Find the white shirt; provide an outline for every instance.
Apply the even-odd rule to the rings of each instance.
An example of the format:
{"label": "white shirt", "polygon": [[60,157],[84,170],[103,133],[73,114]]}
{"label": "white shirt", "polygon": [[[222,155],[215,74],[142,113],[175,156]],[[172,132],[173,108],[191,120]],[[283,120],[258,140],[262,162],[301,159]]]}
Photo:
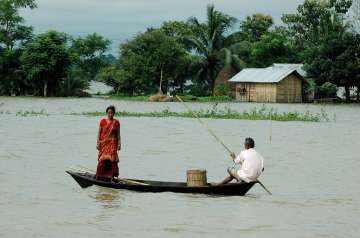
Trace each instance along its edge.
{"label": "white shirt", "polygon": [[264,167],[264,163],[263,158],[256,150],[252,148],[243,151],[235,158],[234,162],[241,165],[241,169],[237,171],[240,178],[248,182],[249,181],[256,181],[259,176],[260,176],[262,172]]}

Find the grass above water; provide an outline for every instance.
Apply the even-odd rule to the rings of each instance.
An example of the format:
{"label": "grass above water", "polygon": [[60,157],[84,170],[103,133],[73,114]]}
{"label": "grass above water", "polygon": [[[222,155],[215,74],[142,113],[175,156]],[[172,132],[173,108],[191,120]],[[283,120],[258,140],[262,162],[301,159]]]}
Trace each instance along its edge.
{"label": "grass above water", "polygon": [[[198,97],[190,95],[184,95],[180,97],[182,98],[182,100],[186,102],[231,102],[235,100],[228,96],[208,96]],[[139,96],[127,96],[115,94],[108,95],[108,99],[122,100],[127,101],[135,101],[148,102],[151,95]],[[175,98],[174,101],[178,101]]]}
{"label": "grass above water", "polygon": [[[329,122],[330,120],[328,115],[323,108],[319,113],[312,113],[308,111],[304,113],[296,112],[279,112],[273,108],[268,109],[264,106],[260,108],[254,108],[248,111],[239,112],[229,109],[230,108],[220,109],[216,108],[217,103],[211,110],[203,110],[195,111],[194,113],[201,118],[220,119],[252,120],[263,120],[286,121],[322,122]],[[187,111],[183,112],[173,112],[168,108],[162,111],[144,112],[134,112],[122,111],[117,113],[117,116],[124,117],[171,117],[196,118],[192,113]],[[21,117],[36,116],[49,116],[49,114],[43,109],[39,111],[32,111],[22,110],[15,112],[0,110],[0,115],[13,115]],[[71,115],[98,116],[104,116],[107,114],[103,112],[85,112],[83,113],[71,113]],[[336,117],[334,116],[334,122]]]}
{"label": "grass above water", "polygon": [[11,115],[16,114],[14,115],[22,117],[35,116],[49,116],[49,114],[43,109],[39,111],[20,110],[14,113],[11,112],[7,110],[7,111],[0,110],[0,115]]}
{"label": "grass above water", "polygon": [[[323,121],[328,122],[330,120],[326,112],[322,109],[320,113],[312,113],[308,111],[304,113],[295,112],[278,112],[272,108],[268,109],[264,107],[258,109],[254,108],[249,111],[238,112],[227,108],[223,110],[218,109],[214,108],[211,110],[200,110],[195,112],[200,118],[223,119],[252,120],[263,120],[286,121],[294,121],[315,122],[319,122]],[[162,111],[146,112],[130,112],[126,111],[116,112],[117,116],[124,117],[173,117],[192,118],[196,118],[193,114],[189,112],[174,112],[169,109],[166,109]],[[98,116],[102,116],[107,115],[103,112],[86,112],[84,113],[72,113],[72,115]]]}

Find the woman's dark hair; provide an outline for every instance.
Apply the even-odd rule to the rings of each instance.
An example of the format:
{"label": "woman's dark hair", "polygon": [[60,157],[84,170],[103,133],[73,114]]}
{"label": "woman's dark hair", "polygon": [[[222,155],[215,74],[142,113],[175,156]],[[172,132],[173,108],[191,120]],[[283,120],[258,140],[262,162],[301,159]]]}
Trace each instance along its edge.
{"label": "woman's dark hair", "polygon": [[255,147],[255,143],[253,139],[251,138],[246,138],[245,141],[245,146],[249,147],[250,148],[254,148]]}
{"label": "woman's dark hair", "polygon": [[112,106],[108,106],[106,109],[106,113],[108,113],[109,110],[112,110],[114,113],[115,115],[116,111],[115,106],[111,105]]}

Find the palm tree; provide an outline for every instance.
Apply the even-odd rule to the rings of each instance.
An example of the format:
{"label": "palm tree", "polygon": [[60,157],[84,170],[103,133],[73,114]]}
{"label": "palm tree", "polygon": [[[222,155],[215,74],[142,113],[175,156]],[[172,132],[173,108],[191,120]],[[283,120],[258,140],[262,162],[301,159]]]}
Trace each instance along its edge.
{"label": "palm tree", "polygon": [[[219,11],[215,10],[214,5],[207,5],[207,19],[205,23],[200,23],[197,18],[194,17],[189,19],[188,22],[195,30],[195,35],[188,38],[189,41],[198,55],[197,60],[192,63],[192,67],[196,69],[196,74],[195,79],[204,83],[205,83],[209,91],[214,95],[215,80],[219,72],[223,67],[225,63],[230,63],[232,64],[239,59],[231,53],[231,50],[225,48],[225,41],[226,37],[224,35],[229,28],[231,28],[236,21],[236,19]],[[240,63],[236,63],[234,64],[240,65]]]}

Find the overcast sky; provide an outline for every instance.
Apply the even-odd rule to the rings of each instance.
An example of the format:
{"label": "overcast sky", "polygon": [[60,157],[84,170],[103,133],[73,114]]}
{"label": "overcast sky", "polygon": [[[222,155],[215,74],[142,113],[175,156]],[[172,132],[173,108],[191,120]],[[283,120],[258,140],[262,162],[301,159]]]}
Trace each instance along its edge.
{"label": "overcast sky", "polygon": [[264,13],[272,15],[277,24],[281,24],[281,17],[283,13],[292,13],[296,11],[297,6],[303,2],[303,0],[215,0],[211,1],[203,0],[37,0],[38,8],[33,10],[24,10],[22,13],[26,20],[26,24],[34,26],[36,33],[41,33],[52,29],[68,33],[77,36],[83,36],[91,33],[96,32],[112,40],[113,42],[113,53],[117,53],[117,48],[120,43],[149,27],[158,27],[163,21],[174,20],[185,20],[192,15],[202,20],[205,18],[206,6],[209,3],[214,3],[216,8],[239,19],[243,18],[254,13]]}

